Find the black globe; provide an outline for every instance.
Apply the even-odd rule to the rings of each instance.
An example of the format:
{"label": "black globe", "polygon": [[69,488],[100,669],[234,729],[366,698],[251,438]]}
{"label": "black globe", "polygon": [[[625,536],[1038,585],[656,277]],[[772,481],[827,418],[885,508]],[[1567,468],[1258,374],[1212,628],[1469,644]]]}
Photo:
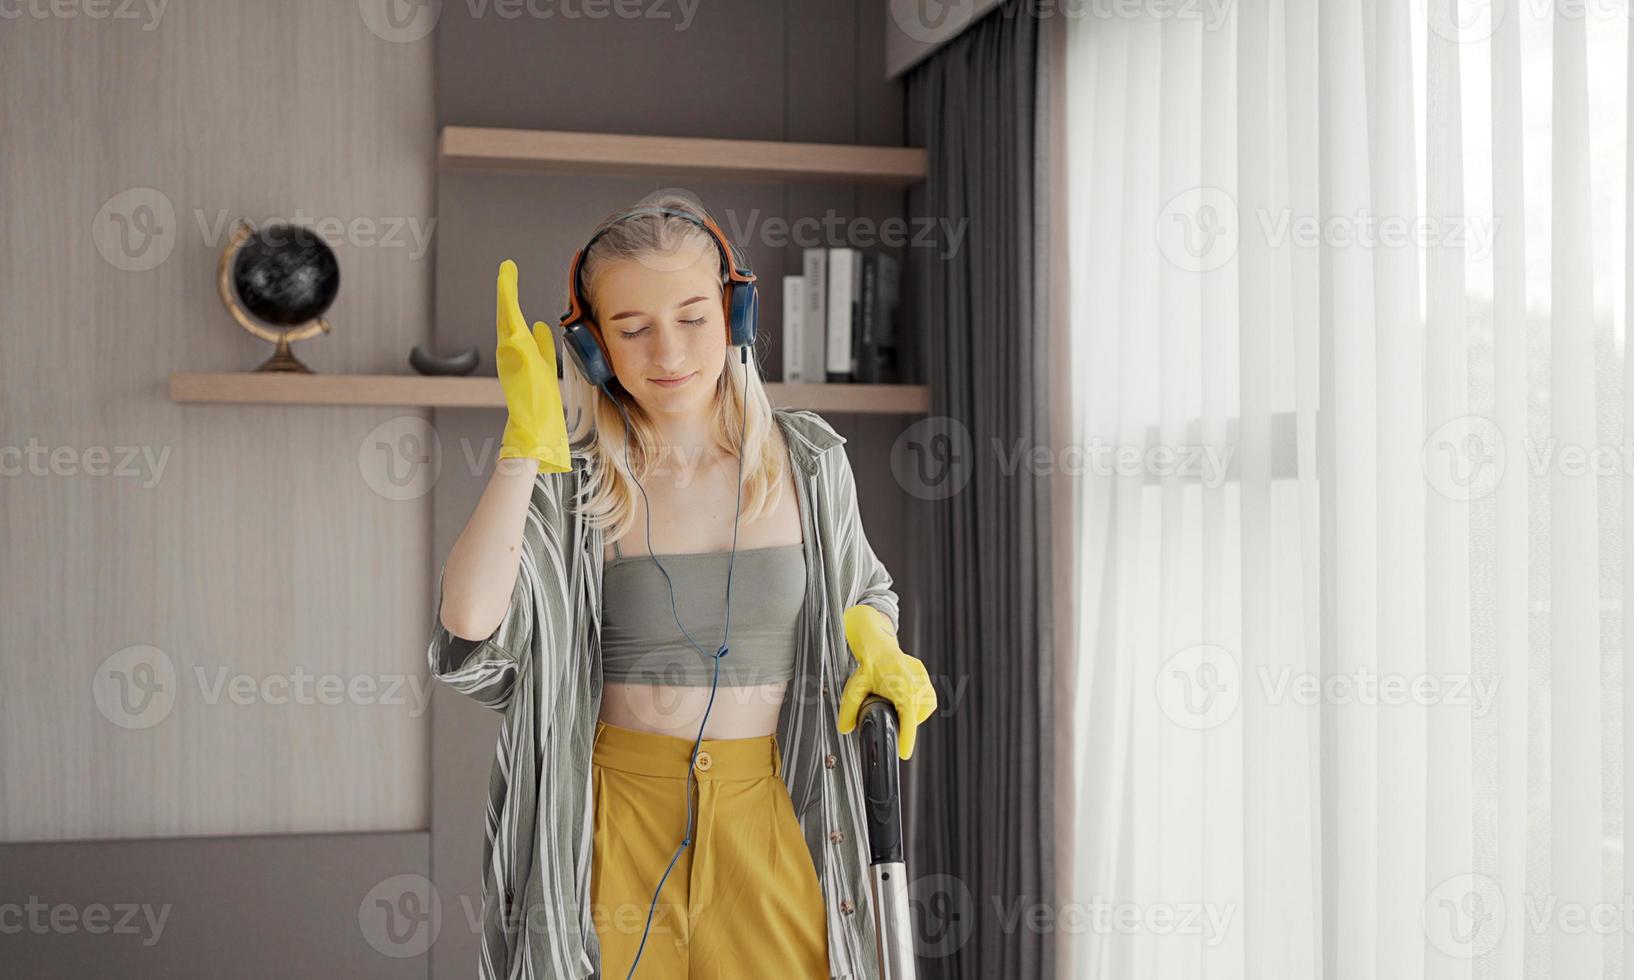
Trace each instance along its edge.
{"label": "black globe", "polygon": [[298,325],[320,316],[329,308],[338,293],[339,269],[334,253],[326,243],[309,229],[295,225],[267,225],[245,239],[234,257],[232,275],[238,298],[248,312],[266,323],[283,326]]}

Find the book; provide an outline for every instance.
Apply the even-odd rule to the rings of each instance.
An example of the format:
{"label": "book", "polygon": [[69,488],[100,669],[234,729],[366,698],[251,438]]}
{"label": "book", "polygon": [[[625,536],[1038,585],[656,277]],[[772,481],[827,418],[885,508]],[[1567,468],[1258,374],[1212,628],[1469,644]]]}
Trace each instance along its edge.
{"label": "book", "polygon": [[878,383],[877,336],[879,330],[878,317],[878,272],[881,255],[874,252],[864,253],[862,268],[861,330],[856,358],[856,380],[862,383]]}
{"label": "book", "polygon": [[878,255],[876,271],[876,310],[874,318],[875,328],[873,338],[875,366],[875,380],[879,383],[896,383],[901,381],[898,357],[899,342],[897,320],[900,301],[900,261],[893,256],[882,253]]}
{"label": "book", "polygon": [[862,269],[861,327],[854,359],[856,363],[855,380],[862,383],[893,383],[897,381],[896,318],[899,290],[899,261],[890,255],[879,251],[864,254]]}
{"label": "book", "polygon": [[805,303],[802,327],[803,331],[803,382],[808,383],[825,383],[827,303],[827,249],[822,247],[810,247],[803,250],[803,271]]}
{"label": "book", "polygon": [[833,247],[829,249],[827,303],[827,355],[825,368],[828,381],[832,383],[850,382],[855,379],[855,356],[857,335],[860,331],[862,277],[861,272],[862,252],[852,247]]}
{"label": "book", "polygon": [[784,316],[782,341],[783,381],[787,383],[799,383],[805,379],[803,326],[806,307],[805,281],[803,276],[783,276],[783,312]]}

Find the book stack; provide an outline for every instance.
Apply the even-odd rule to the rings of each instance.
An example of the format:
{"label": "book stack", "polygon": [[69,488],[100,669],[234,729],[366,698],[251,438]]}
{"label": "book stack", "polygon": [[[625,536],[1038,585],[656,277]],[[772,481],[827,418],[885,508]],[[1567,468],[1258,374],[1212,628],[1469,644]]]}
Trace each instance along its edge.
{"label": "book stack", "polygon": [[849,247],[814,247],[803,250],[803,275],[784,277],[783,381],[791,383],[900,383],[897,336],[900,273],[899,260],[888,254]]}

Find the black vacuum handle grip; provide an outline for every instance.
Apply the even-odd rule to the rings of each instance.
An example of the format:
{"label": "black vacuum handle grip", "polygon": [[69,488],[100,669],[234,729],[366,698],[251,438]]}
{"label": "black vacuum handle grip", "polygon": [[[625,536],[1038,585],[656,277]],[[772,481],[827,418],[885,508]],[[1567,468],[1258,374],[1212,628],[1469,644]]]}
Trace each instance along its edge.
{"label": "black vacuum handle grip", "polygon": [[905,862],[902,840],[901,795],[898,761],[898,721],[894,704],[884,697],[872,693],[865,699],[859,710],[857,730],[861,741],[862,774],[871,863],[876,864]]}

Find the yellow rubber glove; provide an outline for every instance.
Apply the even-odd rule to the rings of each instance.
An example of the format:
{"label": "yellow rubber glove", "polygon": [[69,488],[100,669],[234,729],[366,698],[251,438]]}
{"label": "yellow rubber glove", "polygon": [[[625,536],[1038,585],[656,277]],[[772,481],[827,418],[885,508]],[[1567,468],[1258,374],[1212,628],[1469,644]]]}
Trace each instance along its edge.
{"label": "yellow rubber glove", "polygon": [[498,458],[533,458],[540,462],[542,472],[571,472],[572,466],[564,409],[557,377],[557,364],[553,339],[549,326],[539,321],[529,333],[517,299],[517,266],[508,258],[501,263],[498,274],[496,324],[497,328],[496,367],[509,411]]}
{"label": "yellow rubber glove", "polygon": [[904,761],[911,757],[919,724],[929,719],[937,707],[937,697],[924,664],[901,650],[888,617],[873,606],[858,604],[847,608],[843,617],[847,641],[859,664],[846,683],[840,702],[838,729],[841,734],[849,734],[855,727],[861,704],[871,694],[877,694],[891,701],[897,709],[899,728],[899,756]]}

